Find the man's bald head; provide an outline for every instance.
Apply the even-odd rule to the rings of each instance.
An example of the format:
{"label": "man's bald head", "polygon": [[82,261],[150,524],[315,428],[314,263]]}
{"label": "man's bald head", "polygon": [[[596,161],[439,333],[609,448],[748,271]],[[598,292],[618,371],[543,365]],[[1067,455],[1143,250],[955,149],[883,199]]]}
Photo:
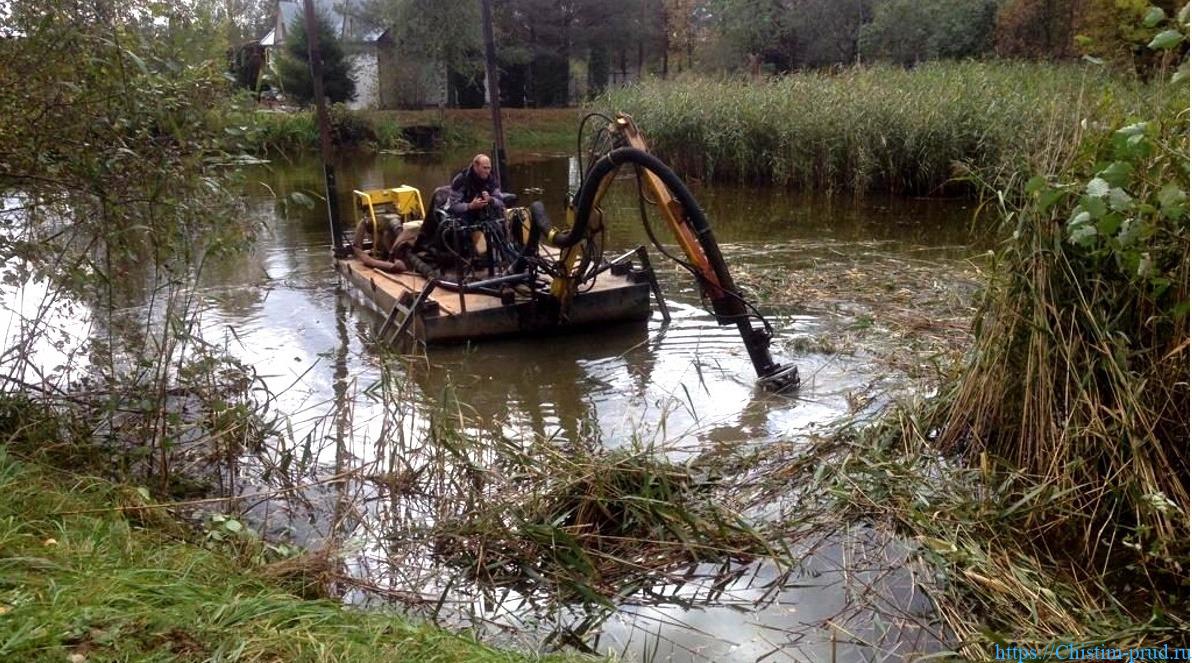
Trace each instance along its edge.
{"label": "man's bald head", "polygon": [[475,176],[482,180],[486,180],[491,173],[492,167],[490,158],[484,154],[476,154],[472,161],[472,169]]}

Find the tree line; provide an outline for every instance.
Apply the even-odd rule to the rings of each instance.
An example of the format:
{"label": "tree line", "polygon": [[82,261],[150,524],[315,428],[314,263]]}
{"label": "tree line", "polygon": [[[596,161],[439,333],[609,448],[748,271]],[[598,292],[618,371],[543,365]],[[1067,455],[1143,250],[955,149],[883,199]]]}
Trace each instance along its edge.
{"label": "tree line", "polygon": [[863,62],[881,61],[907,65],[934,59],[996,57],[1058,60],[1089,56],[1136,68],[1151,66],[1154,55],[1146,46],[1150,36],[1142,24],[1149,8],[1157,4],[1171,16],[1179,9],[1174,0],[937,0],[710,0],[711,16],[705,37],[708,44],[716,44],[721,54],[720,66],[730,68],[741,59],[777,72]]}
{"label": "tree line", "polygon": [[[929,60],[1001,57],[1041,60],[1059,60],[1090,57],[1142,73],[1156,65],[1143,21],[1152,4],[1173,15],[1180,9],[1176,0],[492,0],[504,106],[560,106],[576,101],[577,93],[593,97],[611,86],[652,76],[669,77],[683,72],[772,74],[880,62],[909,66]],[[478,106],[484,104],[482,46],[479,0],[359,0],[339,6],[363,19],[385,27],[402,52],[435,62],[448,70],[453,105]],[[198,0],[233,42],[258,37],[271,25],[271,3],[264,0]]]}
{"label": "tree line", "polygon": [[[909,66],[933,59],[1000,57],[1061,60],[1089,56],[1141,71],[1153,64],[1142,22],[1150,5],[1158,5],[1172,15],[1179,9],[1175,0],[803,0],[493,0],[495,26],[498,41],[504,103],[513,106],[545,106],[566,104],[577,81],[591,96],[614,84],[650,76],[668,77],[683,72],[768,74],[870,62],[888,62]],[[417,43],[419,52],[436,54],[459,77],[482,78],[479,0],[369,0],[363,9],[372,18],[390,27],[398,43]]]}

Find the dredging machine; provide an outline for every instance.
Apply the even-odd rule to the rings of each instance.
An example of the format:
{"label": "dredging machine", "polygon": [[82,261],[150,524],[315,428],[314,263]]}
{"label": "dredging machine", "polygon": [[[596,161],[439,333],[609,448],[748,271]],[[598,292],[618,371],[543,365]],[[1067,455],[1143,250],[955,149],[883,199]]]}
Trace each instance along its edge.
{"label": "dredging machine", "polygon": [[[520,208],[510,196],[506,213],[478,219],[453,216],[447,204],[447,187],[437,189],[426,206],[418,189],[406,186],[352,193],[371,235],[355,238],[356,251],[341,243],[336,252],[336,269],[386,316],[379,338],[387,342],[408,337],[428,344],[581,328],[591,329],[618,321],[648,319],[652,293],[666,322],[670,318],[645,246],[608,259],[604,254],[605,215],[599,203],[620,171],[631,168],[637,183],[640,215],[654,249],[692,274],[718,325],[736,326],[762,386],[779,392],[796,388],[800,382],[796,365],[776,363],[769,350],[773,327],[736,287],[705,214],[681,178],[647,149],[646,141],[629,115],[610,117],[594,113],[581,120],[578,143],[582,144],[586,125],[593,120],[604,122],[592,135],[586,153],[578,155],[581,179],[575,194],[569,196],[564,224],[554,226],[540,201]],[[647,206],[654,205],[680,250],[668,250],[657,238],[647,218]],[[396,273],[380,257],[399,242],[403,243],[402,269]],[[393,227],[393,233],[383,237],[383,227]]]}

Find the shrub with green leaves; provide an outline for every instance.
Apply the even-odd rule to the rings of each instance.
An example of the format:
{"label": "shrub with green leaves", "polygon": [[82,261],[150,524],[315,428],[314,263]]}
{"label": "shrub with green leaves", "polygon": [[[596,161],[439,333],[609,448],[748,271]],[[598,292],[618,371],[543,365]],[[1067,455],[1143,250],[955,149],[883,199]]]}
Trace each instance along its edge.
{"label": "shrub with green leaves", "polygon": [[1186,52],[1188,9],[1173,19],[1153,11],[1151,46],[1166,63],[1142,103],[1114,121],[1095,118],[1038,135],[1033,168],[980,181],[1003,214],[1005,240],[994,255],[989,284],[974,323],[975,345],[955,375],[935,396],[897,406],[875,426],[842,431],[769,474],[790,477],[811,502],[792,509],[794,522],[857,520],[893,527],[911,546],[954,653],[970,660],[989,660],[994,645],[1079,643],[1123,648],[1185,644],[1189,625],[1189,250],[1189,106]]}
{"label": "shrub with green leaves", "polygon": [[[205,51],[203,26],[165,21],[167,8],[157,2],[130,0],[117,6],[19,0],[7,4],[0,40],[0,195],[5,232],[0,250],[7,301],[29,300],[33,314],[7,337],[0,368],[6,377],[0,395],[21,393],[45,407],[28,409],[54,420],[51,430],[84,429],[92,435],[53,440],[55,456],[66,459],[95,450],[106,452],[112,468],[147,470],[162,484],[169,483],[171,454],[201,423],[170,410],[171,390],[201,383],[228,396],[227,384],[219,384],[223,359],[203,364],[205,380],[189,382],[186,367],[207,357],[193,321],[201,300],[194,292],[204,266],[221,256],[251,248],[255,227],[243,214],[227,134],[210,127],[210,116],[225,109],[229,89],[222,62]],[[37,350],[54,343],[66,358],[53,368]],[[234,408],[230,403],[210,414],[230,424]]]}
{"label": "shrub with green leaves", "polygon": [[[1085,589],[1086,602],[1159,626],[1187,624],[1189,508],[1189,290],[1189,126],[1186,61],[1173,73],[1165,71],[1148,108],[1120,124],[1083,130],[1071,149],[1052,145],[1053,162],[1024,185],[1024,198],[1003,208],[1013,233],[997,256],[996,276],[978,321],[976,346],[968,366],[948,398],[940,443],[1011,470],[997,474],[998,490],[1029,506],[1019,516],[1020,545]],[[1174,19],[1158,16],[1152,26],[1163,29],[1150,47],[1177,53],[1187,39],[1188,8]]]}

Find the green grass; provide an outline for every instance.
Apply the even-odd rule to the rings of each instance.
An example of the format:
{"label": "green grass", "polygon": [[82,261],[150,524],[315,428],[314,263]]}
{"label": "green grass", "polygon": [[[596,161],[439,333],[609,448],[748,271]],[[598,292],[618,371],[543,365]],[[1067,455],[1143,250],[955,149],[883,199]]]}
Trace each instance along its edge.
{"label": "green grass", "polygon": [[[352,111],[340,106],[333,106],[330,111],[333,143],[336,149],[368,151],[410,149],[403,132],[404,127],[428,126],[437,128],[442,147],[469,148],[488,150],[492,143],[490,113],[488,109],[459,109],[408,111]],[[251,154],[268,157],[317,153],[320,145],[316,115],[310,110],[283,112],[229,110],[211,118],[212,125],[225,132],[236,149]],[[578,117],[576,109],[505,109],[503,113],[507,149],[519,151],[543,151],[568,153],[574,150]]]}
{"label": "green grass", "polygon": [[838,72],[807,72],[757,81],[697,77],[647,81],[640,85],[612,91],[592,107],[633,114],[655,153],[690,176],[718,180],[777,184],[828,190],[883,190],[911,193],[932,192],[959,175],[975,169],[985,178],[1005,183],[1048,157],[1049,135],[1075,136],[1081,126],[1121,125],[1123,118],[1147,109],[1151,87],[1092,65],[998,62],[933,62],[911,69],[882,66],[857,67]]}
{"label": "green grass", "polygon": [[[540,151],[570,153],[574,151],[579,111],[573,108],[504,108],[501,113],[507,148],[512,151]],[[491,111],[486,108],[473,109],[450,109],[387,111],[370,111],[366,115],[377,124],[389,123],[401,126],[425,125],[439,127],[445,146],[488,150],[492,143]]]}
{"label": "green grass", "polygon": [[119,506],[138,501],[137,492],[98,480],[69,478],[55,470],[15,462],[0,445],[0,661],[62,661],[77,653],[90,661],[121,660],[154,661],[246,660],[252,661],[525,661],[535,657],[491,649],[465,636],[412,622],[394,613],[354,610],[329,600],[305,600],[288,591],[293,588],[239,562],[224,552],[209,550],[186,541],[183,530],[166,517],[133,517],[138,511],[120,511]]}
{"label": "green grass", "polygon": [[[228,134],[235,148],[246,153],[269,157],[317,152],[319,148],[319,130],[315,112],[310,110],[289,112],[243,111],[228,111],[212,118],[212,122]],[[376,117],[368,113],[349,110],[339,105],[330,108],[332,142],[336,149],[369,151],[407,149],[400,125],[390,118]]]}

